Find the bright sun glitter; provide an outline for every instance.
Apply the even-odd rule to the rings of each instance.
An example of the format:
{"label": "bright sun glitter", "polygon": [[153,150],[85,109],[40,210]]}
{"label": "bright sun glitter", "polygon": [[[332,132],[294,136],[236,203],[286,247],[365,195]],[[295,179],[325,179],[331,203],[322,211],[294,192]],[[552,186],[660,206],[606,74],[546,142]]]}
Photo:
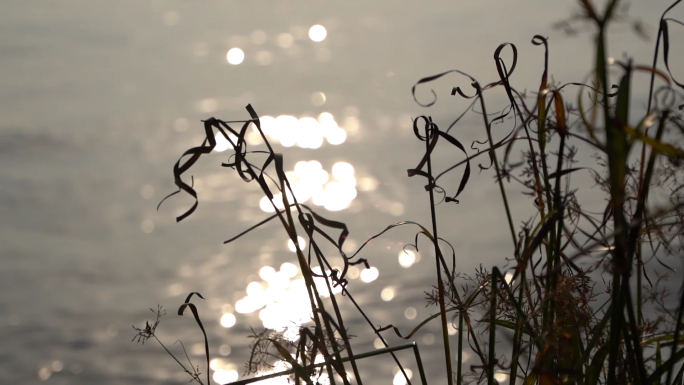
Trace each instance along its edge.
{"label": "bright sun glitter", "polygon": [[239,48],[232,48],[227,52],[226,56],[227,62],[233,65],[238,65],[242,63],[245,57],[244,52]]}
{"label": "bright sun glitter", "polygon": [[315,42],[319,42],[323,41],[326,37],[327,36],[327,32],[325,28],[321,25],[315,25],[310,28],[309,32],[309,36],[311,40]]}

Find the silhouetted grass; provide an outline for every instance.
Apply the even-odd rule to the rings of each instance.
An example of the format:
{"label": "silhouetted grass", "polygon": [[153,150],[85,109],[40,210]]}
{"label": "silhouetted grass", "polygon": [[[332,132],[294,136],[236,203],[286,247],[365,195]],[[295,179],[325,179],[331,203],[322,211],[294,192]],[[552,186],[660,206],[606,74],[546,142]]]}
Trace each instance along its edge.
{"label": "silhouetted grass", "polygon": [[[500,45],[493,54],[499,79],[483,85],[466,73],[455,69],[419,80],[413,88],[435,80],[454,72],[469,79],[471,90],[455,87],[451,95],[474,100],[465,113],[479,107],[483,122],[487,148],[470,155],[463,144],[449,132],[462,115],[444,131],[428,116],[414,118],[413,130],[416,138],[425,142],[425,153],[407,176],[425,178],[431,218],[429,227],[407,220],[390,225],[348,256],[342,247],[349,232],[345,224],[322,216],[296,199],[283,168],[283,155],[273,150],[251,105],[246,106],[251,119],[227,122],[213,118],[204,121],[206,137],[202,145],[185,151],[173,169],[178,189],[198,199],[195,190],[181,178],[194,163],[216,146],[215,129],[231,143],[235,152],[224,166],[238,173],[245,182],[257,182],[276,213],[225,243],[275,219],[294,243],[310,301],[314,325],[301,327],[298,338],[291,340],[274,331],[254,332],[253,352],[247,369],[255,373],[276,359],[288,362],[293,382],[314,385],[323,371],[330,382],[363,383],[356,361],[374,354],[354,354],[333,287],[341,286],[343,295],[350,300],[386,347],[382,332],[389,330],[408,340],[423,326],[439,317],[442,329],[447,384],[471,382],[494,384],[496,372],[507,372],[510,384],[625,384],[683,384],[682,318],[684,310],[684,290],[679,293],[679,305],[672,310],[666,303],[667,292],[659,286],[665,275],[652,278],[646,270],[647,263],[656,264],[668,274],[675,271],[661,259],[661,255],[681,256],[681,241],[684,234],[684,203],[681,183],[684,153],[677,143],[684,135],[681,83],[672,78],[669,68],[669,23],[680,23],[665,16],[680,0],[675,1],[665,12],[660,21],[652,66],[637,65],[628,60],[607,58],[606,32],[611,24],[625,18],[618,0],[610,0],[601,11],[588,0],[581,0],[579,13],[558,25],[571,31],[575,22],[594,27],[596,60],[591,83],[554,84],[549,78],[547,38],[535,35],[531,43],[544,49],[544,70],[533,102],[510,83],[517,64],[517,47],[510,43]],[[418,228],[413,248],[423,235],[434,247],[436,280],[427,301],[440,310],[405,334],[392,325],[377,327],[357,303],[347,285],[346,274],[349,266],[368,263],[357,256],[370,240],[401,225]],[[479,269],[473,277],[455,270],[456,249],[438,235],[436,205],[457,203],[471,176],[470,161],[486,154],[491,164],[481,170],[494,170],[511,238],[511,249],[504,262],[513,264],[512,276],[506,277],[499,268]],[[588,173],[595,179],[597,196],[606,195],[606,208],[598,213],[582,209],[571,177],[578,173]],[[629,122],[634,75],[650,76],[648,110],[635,126]],[[535,203],[518,230],[507,195],[511,183],[519,183]],[[441,144],[453,145],[466,158],[436,176],[431,152]],[[497,89],[505,91],[510,105],[500,112],[488,113],[485,96]],[[244,136],[252,122],[258,130],[268,150],[248,151]],[[452,197],[438,184],[441,178],[462,167],[458,189]],[[576,166],[577,144],[595,151],[596,167]],[[343,259],[342,271],[334,269],[320,249],[323,242],[332,245]],[[511,131],[498,142],[493,139],[493,124],[513,122]],[[323,301],[313,280],[322,277],[330,294],[330,309]],[[136,330],[139,341],[153,337],[161,315],[158,311],[155,325]],[[464,369],[464,341],[473,350],[479,363]],[[458,325],[457,347],[454,352],[447,331],[449,321]],[[190,307],[198,325],[205,331],[190,294],[178,313]],[[653,189],[669,190],[669,203],[649,197]],[[522,143],[523,162],[510,162],[511,155],[517,143]],[[177,361],[196,383],[203,383],[198,368],[190,370]],[[570,87],[578,90],[576,106],[565,102]],[[301,250],[296,237],[303,232],[309,240],[308,250]],[[284,209],[278,209],[274,200],[273,188],[282,195]],[[497,343],[504,336],[511,342],[510,353]],[[413,345],[423,384],[425,379],[417,347]],[[506,63],[500,56],[506,50],[512,51],[512,62]],[[657,69],[661,46],[666,72]],[[392,348],[380,352],[391,354],[411,384]],[[176,220],[181,221],[196,209],[198,202]],[[598,303],[601,290],[608,294],[607,302]],[[451,258],[444,257],[444,244],[451,250]],[[643,32],[640,22],[633,22],[636,32]],[[209,351],[205,333],[207,368],[208,377]],[[312,268],[317,264],[324,273],[319,276]],[[615,84],[610,80],[615,72],[620,80]],[[594,262],[581,268],[580,260]],[[485,315],[479,321],[474,320],[473,314]],[[452,368],[452,355],[456,356],[456,369]],[[594,289],[601,282],[603,290]]]}

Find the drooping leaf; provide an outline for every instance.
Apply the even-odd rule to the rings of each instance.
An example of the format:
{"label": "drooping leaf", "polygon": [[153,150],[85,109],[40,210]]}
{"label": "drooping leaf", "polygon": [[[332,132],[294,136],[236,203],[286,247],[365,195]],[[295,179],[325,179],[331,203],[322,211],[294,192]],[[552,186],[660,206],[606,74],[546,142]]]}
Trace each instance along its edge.
{"label": "drooping leaf", "polygon": [[[198,311],[195,305],[186,301],[187,302],[180,306],[178,311],[178,315],[182,316],[186,308],[190,308],[196,322],[200,328],[204,336],[205,348],[206,362],[207,384],[210,384],[210,358],[208,340],[206,332],[204,327],[199,316]],[[193,294],[197,294],[201,298],[202,298],[199,293],[193,292],[188,295],[187,300],[189,301]]]}
{"label": "drooping leaf", "polygon": [[665,155],[681,159],[684,158],[684,151],[675,147],[671,145],[655,139],[648,136],[643,133],[636,130],[626,125],[622,127],[625,133],[638,139],[642,141],[647,144],[655,150]]}

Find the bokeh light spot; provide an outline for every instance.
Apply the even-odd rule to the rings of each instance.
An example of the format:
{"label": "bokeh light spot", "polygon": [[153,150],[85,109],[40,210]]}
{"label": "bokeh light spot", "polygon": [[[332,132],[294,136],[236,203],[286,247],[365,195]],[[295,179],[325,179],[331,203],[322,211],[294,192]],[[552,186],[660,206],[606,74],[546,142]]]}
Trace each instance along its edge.
{"label": "bokeh light spot", "polygon": [[256,45],[260,45],[264,43],[265,42],[267,37],[266,33],[262,30],[256,30],[251,33],[250,39],[252,43]]}
{"label": "bokeh light spot", "polygon": [[238,137],[233,134],[229,134],[229,139],[231,140],[226,139],[224,135],[220,132],[218,132],[215,137],[216,141],[216,146],[214,147],[214,151],[223,152],[233,147],[230,141],[234,142],[232,143],[237,145]]}
{"label": "bokeh light spot", "polygon": [[311,103],[315,106],[319,107],[325,104],[326,100],[326,95],[322,92],[316,92],[311,95]]}
{"label": "bokeh light spot", "polygon": [[407,268],[409,268],[415,263],[416,259],[416,254],[414,251],[410,250],[403,250],[399,252],[398,257],[399,263],[402,267]]}
{"label": "bokeh light spot", "polygon": [[[305,248],[306,244],[306,242],[303,237],[299,236],[296,238],[298,239],[298,243],[300,250],[303,250]],[[296,248],[294,243],[290,238],[288,241],[288,247],[290,251],[295,252],[296,252]]]}
{"label": "bokeh light spot", "polygon": [[236,382],[239,377],[237,371],[233,370],[227,371],[224,369],[219,369],[214,372],[212,377],[214,381],[220,384],[226,384],[232,382]]}
{"label": "bokeh light spot", "polygon": [[52,371],[47,367],[41,367],[38,372],[38,377],[41,381],[45,381],[49,379],[51,377],[52,373]]}
{"label": "bokeh light spot", "polygon": [[373,267],[370,267],[372,268],[362,270],[360,274],[361,280],[364,282],[368,283],[373,281],[377,279],[379,275],[379,272],[377,268]]}
{"label": "bokeh light spot", "polygon": [[267,281],[273,277],[276,273],[275,269],[273,267],[269,266],[263,266],[259,271],[259,275],[263,280]]}
{"label": "bokeh light spot", "polygon": [[405,373],[406,373],[406,377],[404,375],[400,370],[397,371],[393,379],[393,385],[406,385],[407,383],[406,379],[407,376],[409,380],[412,378],[412,371],[409,369],[404,369]]}
{"label": "bokeh light spot", "polygon": [[280,268],[280,272],[284,274],[287,278],[292,278],[296,277],[298,273],[298,269],[296,265],[295,265],[291,263],[287,262],[282,264]]}
{"label": "bokeh light spot", "polygon": [[154,222],[148,219],[145,219],[141,224],[141,229],[144,233],[149,234],[153,232],[155,227]]}
{"label": "bokeh light spot", "polygon": [[239,48],[232,48],[227,52],[226,56],[228,63],[232,64],[233,65],[238,65],[242,63],[244,59],[245,56],[243,51]]}
{"label": "bokeh light spot", "polygon": [[236,323],[236,318],[234,314],[230,313],[227,313],[222,316],[220,321],[221,325],[225,328],[229,328],[235,325]]}
{"label": "bokeh light spot", "polygon": [[395,294],[393,288],[389,287],[385,287],[381,292],[381,296],[382,300],[387,302],[392,300],[393,299]]}
{"label": "bokeh light spot", "polygon": [[423,336],[422,340],[426,345],[430,345],[434,344],[435,340],[435,336],[431,333],[427,333]]}
{"label": "bokeh light spot", "polygon": [[231,346],[227,344],[222,344],[219,349],[219,353],[223,356],[227,356],[231,354],[232,350]]}
{"label": "bokeh light spot", "polygon": [[291,48],[294,42],[294,39],[292,35],[288,33],[282,33],[278,35],[277,40],[277,44],[282,48]]}
{"label": "bokeh light spot", "polygon": [[55,372],[60,372],[63,370],[64,366],[63,362],[59,360],[56,360],[52,362],[51,367],[52,371]]}
{"label": "bokeh light spot", "polygon": [[323,41],[326,37],[327,36],[327,32],[325,28],[321,25],[313,25],[309,30],[309,36],[311,40],[315,42],[319,42]]}

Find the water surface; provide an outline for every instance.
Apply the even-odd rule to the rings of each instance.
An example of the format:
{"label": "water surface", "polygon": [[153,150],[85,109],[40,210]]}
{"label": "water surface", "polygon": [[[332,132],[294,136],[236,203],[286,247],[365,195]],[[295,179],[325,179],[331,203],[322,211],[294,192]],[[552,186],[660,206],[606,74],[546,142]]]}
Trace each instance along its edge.
{"label": "water surface", "polygon": [[[411,117],[428,113],[441,125],[447,125],[469,102],[448,95],[454,84],[469,89],[468,80],[453,75],[434,84],[439,100],[431,110],[415,104],[409,89],[419,78],[458,67],[486,83],[497,78],[491,54],[502,41],[518,44],[521,61],[513,79],[518,88],[537,89],[542,66],[542,50],[529,43],[535,33],[550,37],[552,71],[559,82],[581,80],[592,62],[588,31],[574,38],[551,28],[551,23],[567,16],[574,6],[572,2],[510,1],[335,2],[139,1],[96,2],[75,0],[48,2],[6,0],[0,18],[0,179],[0,227],[0,383],[143,384],[182,382],[189,380],[156,343],[134,345],[131,324],[142,326],[158,303],[169,309],[158,334],[169,346],[181,337],[196,364],[202,365],[202,339],[191,318],[174,315],[187,292],[198,291],[208,300],[196,300],[212,340],[212,355],[221,359],[216,368],[241,373],[247,357],[249,326],[262,327],[258,311],[239,313],[250,282],[257,282],[264,291],[270,285],[258,274],[265,265],[280,271],[282,264],[296,262],[284,232],[275,222],[226,247],[222,242],[265,217],[259,191],[220,167],[229,152],[211,154],[192,170],[201,198],[195,215],[177,225],[173,218],[193,203],[187,196],[176,196],[156,211],[158,201],[173,190],[172,166],[184,149],[201,144],[204,118],[248,119],[244,107],[250,102],[261,116],[319,117],[327,112],[344,134],[307,144],[318,148],[285,147],[275,138],[276,149],[284,153],[288,171],[301,161],[316,161],[334,182],[334,165],[342,161],[352,166],[356,192],[347,209],[332,212],[321,206],[320,213],[349,224],[351,248],[391,223],[407,219],[429,224],[424,180],[406,178],[406,169],[416,166],[424,146],[411,133]],[[409,270],[398,263],[402,245],[413,240],[414,229],[402,229],[379,239],[361,253],[380,273],[371,283],[353,278],[349,287],[376,325],[392,323],[406,330],[436,310],[425,306],[423,291],[431,289],[434,265],[427,249]],[[440,236],[455,244],[459,269],[468,273],[481,264],[503,266],[510,253],[510,239],[491,170],[474,174],[458,205],[439,205]],[[624,25],[611,34],[613,56],[628,51],[640,62],[650,62],[653,41],[640,41]],[[417,335],[432,384],[443,382],[436,322]],[[345,298],[340,301],[358,352],[374,349],[374,336]],[[477,115],[470,115],[452,134],[466,144],[486,138]],[[654,26],[667,1],[636,2],[630,12]],[[394,365],[386,356],[361,367],[391,383]],[[516,221],[527,219],[532,201],[511,191]],[[461,153],[441,151],[436,160],[443,168],[462,158]],[[307,35],[313,25],[323,25],[328,35],[317,43]],[[229,64],[227,52],[238,47],[245,55],[240,65]],[[461,174],[458,170],[444,186],[455,192]],[[235,325],[222,328],[221,316],[235,313]],[[492,110],[503,107],[503,94],[492,95]],[[419,88],[418,96],[423,102],[432,98],[428,87]],[[402,342],[388,332],[392,346]],[[494,133],[503,138],[507,127]]]}

